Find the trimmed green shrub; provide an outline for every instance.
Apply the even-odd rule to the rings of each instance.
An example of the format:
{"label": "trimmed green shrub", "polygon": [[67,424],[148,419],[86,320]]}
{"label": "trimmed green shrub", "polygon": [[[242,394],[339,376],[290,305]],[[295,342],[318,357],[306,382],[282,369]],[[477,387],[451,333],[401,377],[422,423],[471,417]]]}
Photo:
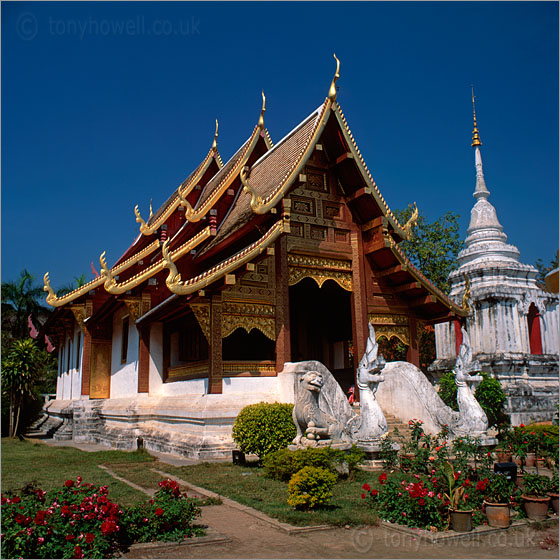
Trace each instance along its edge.
{"label": "trimmed green shrub", "polygon": [[262,403],[245,406],[239,413],[234,423],[232,433],[233,439],[242,452],[257,455],[262,459],[267,455],[277,450],[287,447],[296,436],[296,429],[292,417],[293,404],[281,403]]}
{"label": "trimmed green shrub", "polygon": [[292,476],[289,483],[287,504],[297,509],[311,509],[328,503],[332,496],[332,489],[337,481],[337,476],[328,470],[320,467],[313,467],[309,466],[303,468]]}
{"label": "trimmed green shrub", "polygon": [[[489,424],[489,427],[509,422],[508,416],[504,413],[504,406],[506,397],[499,381],[486,372],[481,372],[482,380],[476,389],[474,395],[487,416]],[[439,384],[439,389],[438,394],[445,404],[454,410],[459,411],[457,400],[457,387],[455,383],[453,372],[447,372],[440,377]]]}
{"label": "trimmed green shrub", "polygon": [[300,449],[293,451],[282,449],[267,455],[263,462],[266,477],[287,482],[298,471],[307,466],[324,468],[336,474],[352,474],[356,470],[359,463],[363,462],[365,455],[363,451],[354,444],[351,449],[344,451],[327,447]]}

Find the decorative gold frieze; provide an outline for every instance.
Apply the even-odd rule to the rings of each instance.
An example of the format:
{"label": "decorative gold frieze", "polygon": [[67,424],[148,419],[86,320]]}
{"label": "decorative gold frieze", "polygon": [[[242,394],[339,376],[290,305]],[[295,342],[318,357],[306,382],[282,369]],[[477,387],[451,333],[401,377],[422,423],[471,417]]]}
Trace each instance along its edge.
{"label": "decorative gold frieze", "polygon": [[408,318],[406,315],[382,314],[368,313],[368,320],[373,326],[380,325],[404,325],[408,326]]}
{"label": "decorative gold frieze", "polygon": [[184,365],[174,366],[168,367],[167,374],[167,381],[184,380],[190,378],[194,378],[207,377],[209,369],[208,360],[195,362]]}
{"label": "decorative gold frieze", "polygon": [[270,373],[276,373],[276,364],[273,362],[249,361],[240,362],[234,361],[224,361],[222,367],[224,377],[225,376],[233,375],[247,372]]}
{"label": "decorative gold frieze", "polygon": [[351,271],[352,266],[350,261],[325,258],[296,254],[288,254],[288,264],[294,266],[322,268],[322,269],[326,268],[336,270],[346,270]]}
{"label": "decorative gold frieze", "polygon": [[204,335],[208,342],[210,342],[210,304],[206,303],[201,303],[199,304],[191,304],[190,306],[201,329]]}
{"label": "decorative gold frieze", "polygon": [[404,345],[410,345],[409,330],[408,326],[384,325],[380,326],[376,326],[375,329],[376,341],[385,336],[389,341],[393,337],[395,337],[401,341]]}

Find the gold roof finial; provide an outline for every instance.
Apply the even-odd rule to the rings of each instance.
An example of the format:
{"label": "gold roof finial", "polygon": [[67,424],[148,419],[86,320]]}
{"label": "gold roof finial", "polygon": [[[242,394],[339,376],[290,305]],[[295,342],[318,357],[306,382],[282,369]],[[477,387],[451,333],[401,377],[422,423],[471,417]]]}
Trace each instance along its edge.
{"label": "gold roof finial", "polygon": [[216,125],[215,134],[212,146],[212,150],[216,151],[217,149],[218,128],[218,119],[216,119]]}
{"label": "gold roof finial", "polygon": [[336,82],[340,76],[339,69],[340,71],[340,62],[338,58],[337,59],[336,54],[332,53],[334,57],[337,62],[337,68],[330,87],[328,97],[332,102],[336,101],[337,93],[336,86]]}
{"label": "gold roof finial", "polygon": [[474,87],[475,86],[471,85],[472,93],[473,113],[474,125],[472,141],[471,147],[479,146],[483,145],[482,144],[480,140],[479,133],[477,127],[476,115],[475,108],[475,104]]}
{"label": "gold roof finial", "polygon": [[266,108],[266,98],[263,90],[262,92],[262,98],[263,102],[262,103],[262,107],[258,123],[258,126],[261,130],[264,129],[264,115]]}

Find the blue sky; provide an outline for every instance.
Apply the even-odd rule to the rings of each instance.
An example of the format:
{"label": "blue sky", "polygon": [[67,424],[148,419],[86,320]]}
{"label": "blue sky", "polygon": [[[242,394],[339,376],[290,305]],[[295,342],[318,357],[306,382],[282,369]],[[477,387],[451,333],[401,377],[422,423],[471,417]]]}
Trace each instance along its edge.
{"label": "blue sky", "polygon": [[263,3],[52,3],[2,2],[2,281],[13,280],[25,266],[40,280],[48,270],[55,289],[83,273],[92,278],[90,266],[104,250],[111,265],[139,233],[132,208],[138,203],[145,217],[152,198],[154,211],[205,156],[213,139],[215,117],[220,120],[219,150],[225,162],[252,131],[260,111],[262,88],[267,96],[266,126],[275,142],[324,101],[334,70],[333,51],[341,60],[338,100],[373,176],[391,208],[401,208],[414,201],[430,220],[450,210],[461,214],[461,238],[466,235],[475,182],[470,84],[474,82],[486,183],[509,241],[520,249],[522,262],[550,261],[558,246],[558,3],[554,2],[481,2]]}

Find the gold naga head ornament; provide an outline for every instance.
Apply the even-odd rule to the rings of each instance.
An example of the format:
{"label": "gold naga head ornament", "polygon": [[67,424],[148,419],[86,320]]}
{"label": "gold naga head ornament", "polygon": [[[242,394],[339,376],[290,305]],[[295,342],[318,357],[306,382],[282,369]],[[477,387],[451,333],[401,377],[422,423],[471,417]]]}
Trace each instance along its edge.
{"label": "gold naga head ornament", "polygon": [[262,130],[264,129],[264,114],[266,110],[266,98],[263,90],[262,93],[262,107],[258,123],[258,127]]}
{"label": "gold naga head ornament", "polygon": [[167,287],[171,290],[171,287],[175,286],[181,283],[181,276],[175,264],[171,259],[168,249],[169,239],[166,239],[162,246],[162,257],[164,266],[169,269],[169,273],[166,282]]}
{"label": "gold naga head ornament", "polygon": [[328,95],[328,99],[329,99],[334,102],[335,101],[337,96],[336,83],[340,76],[340,62],[338,58],[337,59],[336,54],[333,54],[334,57],[337,63],[337,66],[335,74],[331,83]]}
{"label": "gold naga head ornament", "polygon": [[413,236],[413,229],[417,224],[418,217],[419,213],[416,203],[415,201],[413,204],[413,211],[411,216],[404,226],[402,228],[406,235],[406,240],[411,240]]}
{"label": "gold naga head ornament", "polygon": [[44,285],[43,289],[46,293],[47,291],[47,296],[46,300],[48,304],[52,304],[50,303],[58,298],[57,297],[53,289],[50,284],[49,272],[47,272],[44,276],[43,281],[44,279]]}
{"label": "gold naga head ornament", "polygon": [[216,119],[216,125],[215,134],[212,146],[212,150],[216,151],[217,149],[218,127],[218,119]]}
{"label": "gold naga head ornament", "polygon": [[107,264],[105,255],[106,255],[105,250],[100,256],[100,274],[105,280],[104,285],[106,289],[112,285],[117,284],[116,283]]}
{"label": "gold naga head ornament", "polygon": [[462,298],[462,309],[469,311],[470,311],[471,307],[470,309],[469,301],[471,297],[471,293],[470,289],[471,285],[470,280],[466,274],[463,274],[465,281],[465,292]]}

